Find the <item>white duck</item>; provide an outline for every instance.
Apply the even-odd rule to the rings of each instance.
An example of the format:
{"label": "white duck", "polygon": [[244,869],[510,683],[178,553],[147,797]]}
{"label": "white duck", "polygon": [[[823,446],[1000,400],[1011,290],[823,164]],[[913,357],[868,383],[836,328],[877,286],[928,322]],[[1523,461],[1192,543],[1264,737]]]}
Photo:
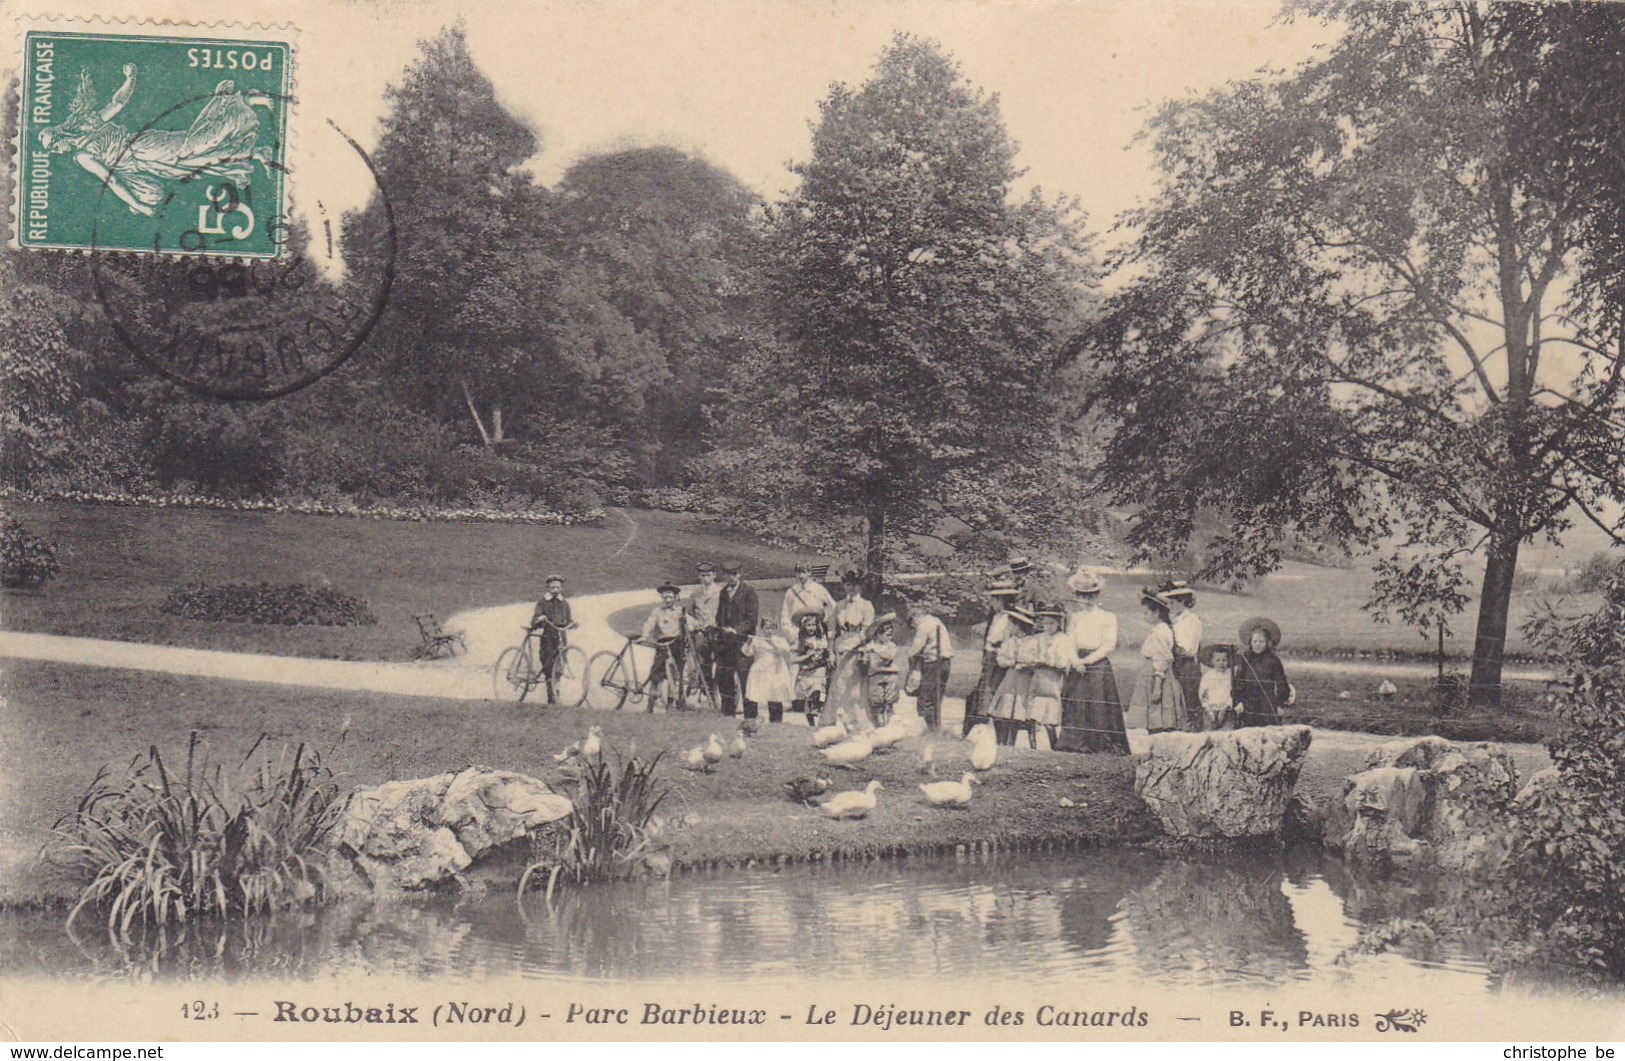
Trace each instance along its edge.
{"label": "white duck", "polygon": [[716,733],[711,733],[703,746],[703,757],[708,765],[714,765],[720,762],[727,755],[725,747]]}
{"label": "white duck", "polygon": [[971,744],[970,759],[972,767],[979,772],[989,771],[997,762],[998,754],[996,738],[991,727],[979,727],[973,730],[969,739]]}
{"label": "white duck", "polygon": [[898,719],[894,719],[885,725],[872,731],[868,735],[874,750],[879,751],[889,749],[899,743],[909,735],[907,730]]}
{"label": "white duck", "polygon": [[821,753],[830,764],[844,767],[848,767],[867,758],[873,753],[874,747],[868,735],[860,734],[841,743],[822,749]]}
{"label": "white duck", "polygon": [[844,708],[838,708],[836,712],[836,719],[834,723],[814,730],[812,736],[814,748],[825,748],[838,743],[845,739],[848,734],[848,721]]}
{"label": "white duck", "polygon": [[600,726],[593,725],[589,728],[589,732],[582,742],[579,753],[582,758],[592,758],[601,754],[602,746],[602,731]]}
{"label": "white duck", "polygon": [[710,765],[705,758],[704,745],[699,745],[687,751],[684,755],[684,764],[685,768],[696,771],[709,771]]}
{"label": "white duck", "polygon": [[864,818],[877,804],[877,791],[884,786],[877,780],[871,780],[862,791],[850,791],[837,794],[819,806],[825,816],[835,820]]}
{"label": "white duck", "polygon": [[737,759],[743,757],[747,749],[744,733],[741,731],[734,736],[727,746],[727,753],[729,757]]}
{"label": "white duck", "polygon": [[972,786],[980,782],[973,773],[966,772],[958,782],[944,781],[918,785],[930,805],[936,807],[966,807],[972,798]]}

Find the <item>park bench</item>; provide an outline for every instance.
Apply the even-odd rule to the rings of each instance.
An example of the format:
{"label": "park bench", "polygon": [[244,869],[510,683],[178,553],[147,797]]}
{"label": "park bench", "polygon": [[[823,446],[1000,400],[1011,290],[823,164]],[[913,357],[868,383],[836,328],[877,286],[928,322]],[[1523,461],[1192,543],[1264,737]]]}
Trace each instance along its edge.
{"label": "park bench", "polygon": [[412,616],[419,630],[422,641],[413,654],[415,659],[439,659],[454,656],[459,649],[467,651],[463,633],[445,631],[433,613],[425,613]]}

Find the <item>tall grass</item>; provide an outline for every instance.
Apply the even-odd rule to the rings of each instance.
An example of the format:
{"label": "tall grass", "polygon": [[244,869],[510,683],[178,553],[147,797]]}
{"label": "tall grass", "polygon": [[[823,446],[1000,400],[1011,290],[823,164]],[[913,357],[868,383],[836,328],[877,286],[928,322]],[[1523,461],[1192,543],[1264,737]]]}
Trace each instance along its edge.
{"label": "tall grass", "polygon": [[630,875],[653,844],[651,820],[671,789],[656,774],[663,752],[646,762],[634,755],[627,760],[614,751],[614,765],[603,753],[581,763],[576,781],[572,812],[551,859],[529,865],[520,881],[519,893],[522,897],[533,875],[548,872],[548,900],[561,879],[580,884],[610,880]]}
{"label": "tall grass", "polygon": [[107,933],[116,942],[133,943],[151,930],[164,930],[203,915],[249,914],[321,899],[326,889],[319,853],[343,806],[338,783],[317,752],[303,744],[271,753],[262,734],[233,772],[210,762],[208,750],[194,730],[189,740],[184,773],[173,774],[156,745],[134,758],[122,773],[103,766],[72,812],[57,823],[46,856],[82,874],[86,884],[68,919],[69,930],[82,913],[102,914]]}

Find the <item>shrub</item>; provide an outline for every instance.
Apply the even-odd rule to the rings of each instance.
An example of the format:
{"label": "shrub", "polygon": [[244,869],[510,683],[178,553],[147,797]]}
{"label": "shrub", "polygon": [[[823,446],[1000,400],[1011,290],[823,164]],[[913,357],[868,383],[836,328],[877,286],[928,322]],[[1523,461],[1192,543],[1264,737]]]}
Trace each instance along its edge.
{"label": "shrub", "polygon": [[317,754],[303,745],[271,754],[260,737],[234,773],[210,763],[207,749],[194,731],[189,742],[184,775],[172,776],[156,746],[134,759],[121,774],[103,767],[72,813],[57,823],[47,856],[79,872],[85,880],[83,892],[68,918],[69,929],[82,912],[104,914],[109,937],[124,944],[199,916],[253,913],[321,900],[326,890],[319,854],[343,807],[338,785]]}
{"label": "shrub", "polygon": [[28,531],[20,522],[10,517],[0,516],[0,579],[7,588],[37,588],[61,571],[54,545],[45,539]]}
{"label": "shrub", "polygon": [[576,780],[572,813],[549,862],[539,862],[527,868],[518,887],[522,896],[533,874],[546,870],[549,874],[547,890],[550,899],[558,879],[565,878],[579,884],[612,880],[632,874],[652,845],[651,819],[669,792],[669,786],[655,775],[663,753],[646,762],[634,756],[623,760],[617,751],[614,765],[602,754],[582,763]]}
{"label": "shrub", "polygon": [[365,601],[333,589],[296,584],[276,585],[264,582],[257,584],[194,585],[171,591],[159,608],[164,613],[200,621],[288,625],[348,626],[375,624],[376,619]]}
{"label": "shrub", "polygon": [[1566,726],[1548,745],[1556,769],[1520,801],[1519,828],[1510,864],[1510,878],[1520,902],[1541,929],[1548,944],[1570,960],[1606,970],[1616,977],[1625,975],[1625,567],[1615,566],[1600,580],[1601,606],[1590,615],[1562,616],[1548,609],[1529,622],[1528,635],[1563,661],[1568,681],[1553,705]]}
{"label": "shrub", "polygon": [[1560,588],[1567,592],[1580,593],[1601,592],[1608,581],[1609,577],[1617,572],[1621,565],[1620,559],[1614,554],[1605,551],[1595,553],[1582,562],[1570,577],[1562,583]]}

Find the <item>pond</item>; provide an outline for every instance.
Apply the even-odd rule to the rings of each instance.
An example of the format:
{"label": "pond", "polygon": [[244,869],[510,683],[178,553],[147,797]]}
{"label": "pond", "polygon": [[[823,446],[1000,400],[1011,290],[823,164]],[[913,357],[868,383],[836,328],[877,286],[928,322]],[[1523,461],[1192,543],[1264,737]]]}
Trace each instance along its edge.
{"label": "pond", "polygon": [[1105,849],[1073,853],[798,866],[693,874],[572,891],[557,897],[552,912],[538,892],[519,905],[510,891],[391,904],[347,903],[309,912],[193,926],[184,939],[122,955],[97,936],[93,918],[80,921],[77,943],[62,930],[62,913],[0,915],[0,964],[16,975],[79,978],[189,979],[342,978],[363,975],[474,981],[495,977],[583,980],[722,980],[1052,979],[1086,978],[1093,985],[1153,983],[1207,987],[1292,984],[1367,991],[1424,970],[1431,987],[1455,996],[1483,995],[1494,984],[1475,946],[1427,942],[1371,954],[1358,949],[1363,928],[1414,915],[1436,900],[1439,884],[1356,879],[1340,863],[1311,850],[1176,858],[1139,850]]}

